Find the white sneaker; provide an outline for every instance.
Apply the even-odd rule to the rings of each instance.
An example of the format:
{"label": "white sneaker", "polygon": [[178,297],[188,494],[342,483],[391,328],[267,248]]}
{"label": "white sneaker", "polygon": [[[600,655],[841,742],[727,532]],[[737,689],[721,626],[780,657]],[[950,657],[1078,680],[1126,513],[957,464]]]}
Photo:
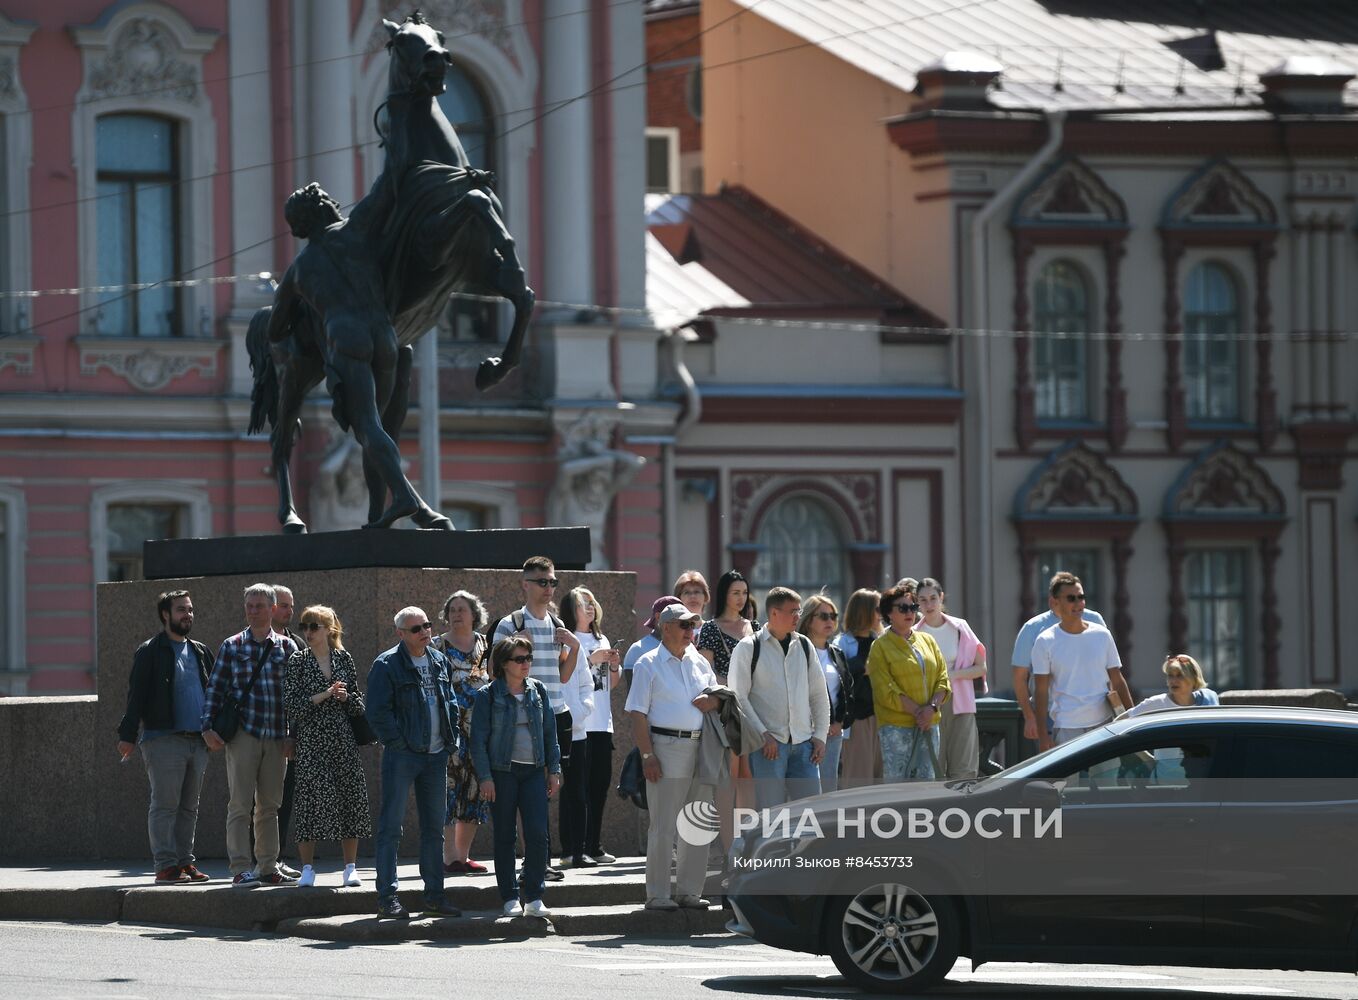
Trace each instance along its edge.
{"label": "white sneaker", "polygon": [[502,916],[511,918],[524,916],[524,910],[522,905],[519,900],[509,900],[504,903],[502,909]]}
{"label": "white sneaker", "polygon": [[551,916],[551,912],[546,906],[541,899],[528,902],[524,906],[524,912],[526,916],[542,918],[547,918]]}
{"label": "white sneaker", "polygon": [[352,887],[356,887],[362,884],[361,880],[356,871],[356,865],[350,864],[345,867],[342,879],[342,885]]}
{"label": "white sneaker", "polygon": [[311,887],[315,885],[316,874],[312,865],[304,865],[297,882],[298,887]]}

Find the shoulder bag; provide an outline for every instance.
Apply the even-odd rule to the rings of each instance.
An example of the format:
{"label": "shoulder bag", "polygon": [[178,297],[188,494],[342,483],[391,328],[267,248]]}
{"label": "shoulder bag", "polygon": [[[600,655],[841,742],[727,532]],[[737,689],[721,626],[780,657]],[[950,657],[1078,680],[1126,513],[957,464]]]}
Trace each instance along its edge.
{"label": "shoulder bag", "polygon": [[239,733],[243,712],[243,704],[248,698],[273,648],[273,640],[271,636],[264,644],[259,657],[254,667],[250,680],[238,699],[228,691],[213,720],[212,728],[223,741],[228,743]]}

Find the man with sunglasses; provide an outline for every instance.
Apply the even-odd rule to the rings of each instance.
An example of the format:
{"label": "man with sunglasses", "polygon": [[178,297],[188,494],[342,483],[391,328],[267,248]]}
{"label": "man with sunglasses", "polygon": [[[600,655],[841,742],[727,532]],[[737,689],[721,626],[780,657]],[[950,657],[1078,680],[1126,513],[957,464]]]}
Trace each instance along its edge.
{"label": "man with sunglasses", "polygon": [[[691,803],[712,803],[712,787],[696,781],[704,712],[718,708],[717,697],[703,693],[719,683],[711,666],[691,645],[700,617],[678,603],[663,608],[658,617],[661,645],[637,659],[625,707],[633,719],[632,733],[641,757],[647,788],[649,827],[647,842],[646,889],[648,909],[672,911],[681,908],[707,909],[711,903],[699,894],[706,874],[707,843],[695,844],[678,835],[679,814],[694,815]],[[670,880],[671,858],[677,856],[677,869],[673,889]]]}
{"label": "man with sunglasses", "polygon": [[444,898],[443,837],[447,788],[447,761],[450,752],[456,752],[459,736],[449,660],[431,644],[434,629],[423,609],[411,606],[401,609],[393,619],[400,642],[376,658],[368,678],[366,717],[383,746],[381,762],[381,799],[375,843],[379,919],[406,919],[410,916],[397,897],[397,852],[408,798],[413,785],[419,821],[420,841],[420,870],[424,885],[424,916],[460,916],[460,910]]}
{"label": "man with sunglasses", "polygon": [[[1050,608],[1029,619],[1021,628],[1016,637],[1011,658],[1011,673],[1015,699],[1018,703],[1024,717],[1024,738],[1037,742],[1038,730],[1030,688],[1033,648],[1037,637],[1047,629],[1059,623],[1059,615]],[[1102,614],[1081,604],[1083,621],[1107,627]],[[1048,587],[1055,584],[1056,577],[1074,578],[1072,574],[1063,571],[1054,575]]]}
{"label": "man with sunglasses", "polygon": [[[1126,707],[1133,703],[1121,668],[1121,661],[1111,633],[1106,627],[1086,621],[1083,616],[1085,601],[1082,583],[1073,573],[1061,572],[1052,577],[1049,602],[1059,621],[1042,632],[1034,642],[1032,660],[1035,683],[1035,717],[1040,751],[1065,742],[1103,725],[1113,717],[1107,696],[1111,689]],[[1053,731],[1048,734],[1047,721],[1049,705]]]}

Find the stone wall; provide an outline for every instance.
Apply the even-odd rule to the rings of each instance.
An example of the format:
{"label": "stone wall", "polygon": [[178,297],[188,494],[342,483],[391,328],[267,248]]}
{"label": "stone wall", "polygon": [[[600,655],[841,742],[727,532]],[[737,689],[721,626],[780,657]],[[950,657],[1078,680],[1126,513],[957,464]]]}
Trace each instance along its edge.
{"label": "stone wall", "polygon": [[[115,748],[117,727],[124,711],[132,655],[138,645],[157,631],[156,598],[163,590],[190,589],[196,611],[192,636],[215,650],[222,639],[244,628],[242,591],[254,578],[225,576],[204,578],[99,584],[97,598],[98,697],[0,699],[0,855],[5,858],[78,859],[146,859],[148,851],[146,824],[148,788],[140,753],[121,765]],[[358,662],[362,687],[374,656],[397,642],[391,618],[402,606],[420,605],[435,621],[449,592],[464,588],[480,596],[494,618],[522,606],[521,574],[515,570],[354,569],[296,573],[268,579],[293,588],[298,612],[310,603],[333,606],[344,626],[344,643]],[[624,648],[636,635],[633,601],[636,581],[631,573],[558,571],[561,597],[573,586],[588,585],[605,610],[604,629],[614,645]],[[203,858],[225,857],[226,786],[223,755],[212,754],[202,792],[196,853]],[[635,849],[637,820],[635,807],[612,798],[605,812],[604,843],[630,852]],[[617,730],[614,775],[632,744],[622,707],[623,691],[612,692]],[[379,795],[378,748],[362,749],[374,817]],[[407,816],[403,850],[414,852],[414,807]],[[487,856],[491,851],[489,825],[480,832],[473,852]],[[321,848],[322,857],[338,857],[337,848]],[[557,845],[555,811],[552,807],[553,845]],[[363,843],[360,851],[371,853],[371,843]]]}

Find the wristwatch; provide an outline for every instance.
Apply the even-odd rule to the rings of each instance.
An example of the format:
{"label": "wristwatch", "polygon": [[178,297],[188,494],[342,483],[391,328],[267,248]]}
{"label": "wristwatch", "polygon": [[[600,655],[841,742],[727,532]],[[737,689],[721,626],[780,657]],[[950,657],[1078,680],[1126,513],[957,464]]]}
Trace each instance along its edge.
{"label": "wristwatch", "polygon": [[654,753],[648,753],[642,753],[641,758],[643,762],[650,760],[654,757]]}

